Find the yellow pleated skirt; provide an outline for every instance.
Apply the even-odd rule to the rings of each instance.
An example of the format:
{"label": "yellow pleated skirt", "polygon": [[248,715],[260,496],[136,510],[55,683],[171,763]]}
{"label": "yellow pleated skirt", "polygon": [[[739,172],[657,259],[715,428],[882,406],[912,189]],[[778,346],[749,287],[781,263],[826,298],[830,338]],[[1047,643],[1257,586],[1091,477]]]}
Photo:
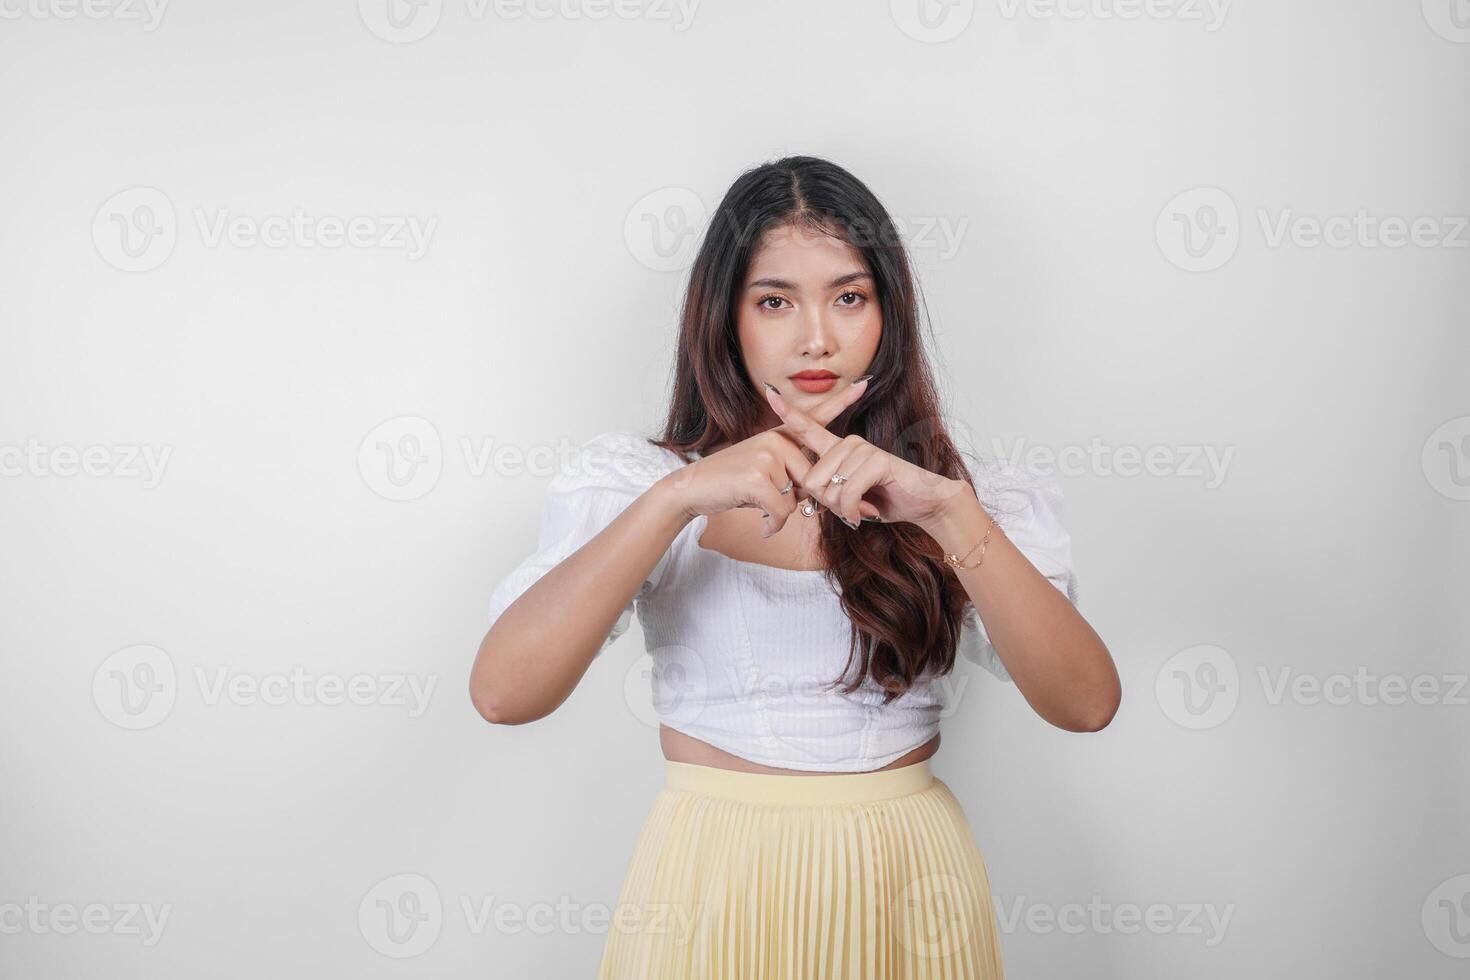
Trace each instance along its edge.
{"label": "yellow pleated skirt", "polygon": [[637,839],[603,949],[598,980],[759,980],[831,978],[858,980],[1004,980],[1002,957],[986,867],[959,802],[926,761],[892,770],[810,776],[742,772],[665,760],[666,776]]}

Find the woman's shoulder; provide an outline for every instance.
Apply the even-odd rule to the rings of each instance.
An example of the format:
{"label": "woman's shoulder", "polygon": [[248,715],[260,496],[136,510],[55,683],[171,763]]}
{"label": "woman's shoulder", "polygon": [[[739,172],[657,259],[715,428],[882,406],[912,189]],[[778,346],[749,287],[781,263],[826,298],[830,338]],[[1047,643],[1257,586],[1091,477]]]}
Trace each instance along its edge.
{"label": "woman's shoulder", "polygon": [[977,455],[969,467],[978,498],[993,514],[998,510],[997,520],[1004,525],[1004,518],[1018,519],[1034,508],[1036,504],[1043,504],[1053,510],[1060,510],[1064,497],[1061,483],[1053,473],[1038,469],[1022,462],[1001,457]]}
{"label": "woman's shoulder", "polygon": [[641,493],[684,462],[675,453],[656,444],[642,433],[627,428],[599,432],[573,448],[564,458],[549,487],[550,492],[562,493],[595,488],[607,490]]}
{"label": "woman's shoulder", "polygon": [[1055,474],[1017,461],[996,457],[977,457],[978,464],[970,466],[977,497],[998,525],[1037,568],[1077,602],[1077,587],[1072,558],[1071,538],[1063,519],[1064,495],[1062,485]]}

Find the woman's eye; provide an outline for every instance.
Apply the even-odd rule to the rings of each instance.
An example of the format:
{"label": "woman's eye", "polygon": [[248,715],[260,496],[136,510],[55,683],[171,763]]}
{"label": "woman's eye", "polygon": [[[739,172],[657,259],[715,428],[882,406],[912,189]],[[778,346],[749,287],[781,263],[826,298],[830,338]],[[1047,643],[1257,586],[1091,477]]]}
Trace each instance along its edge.
{"label": "woman's eye", "polygon": [[[780,309],[779,304],[785,301],[781,296],[771,295],[762,298],[758,303],[766,309],[771,310]],[[765,305],[771,301],[775,301],[776,306],[771,306]]]}
{"label": "woman's eye", "polygon": [[854,302],[845,304],[843,305],[856,305],[856,301],[860,301],[866,298],[863,294],[854,291],[850,291],[841,295],[839,299],[850,297],[854,297]]}

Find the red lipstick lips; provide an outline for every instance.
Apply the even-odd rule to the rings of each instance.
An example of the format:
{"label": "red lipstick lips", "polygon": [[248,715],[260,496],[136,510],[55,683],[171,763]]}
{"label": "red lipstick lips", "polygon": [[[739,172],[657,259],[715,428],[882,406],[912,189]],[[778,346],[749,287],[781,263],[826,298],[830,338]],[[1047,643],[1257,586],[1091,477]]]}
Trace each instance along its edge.
{"label": "red lipstick lips", "polygon": [[789,376],[799,390],[810,393],[820,393],[828,391],[835,385],[838,375],[828,370],[807,370]]}

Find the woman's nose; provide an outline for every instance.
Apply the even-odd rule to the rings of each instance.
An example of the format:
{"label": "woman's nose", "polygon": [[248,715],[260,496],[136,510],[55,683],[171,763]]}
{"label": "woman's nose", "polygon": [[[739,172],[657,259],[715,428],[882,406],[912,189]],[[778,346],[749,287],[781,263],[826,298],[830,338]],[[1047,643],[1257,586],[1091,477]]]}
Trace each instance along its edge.
{"label": "woman's nose", "polygon": [[818,357],[832,353],[831,348],[833,333],[821,312],[812,312],[803,320],[801,342],[803,352]]}

